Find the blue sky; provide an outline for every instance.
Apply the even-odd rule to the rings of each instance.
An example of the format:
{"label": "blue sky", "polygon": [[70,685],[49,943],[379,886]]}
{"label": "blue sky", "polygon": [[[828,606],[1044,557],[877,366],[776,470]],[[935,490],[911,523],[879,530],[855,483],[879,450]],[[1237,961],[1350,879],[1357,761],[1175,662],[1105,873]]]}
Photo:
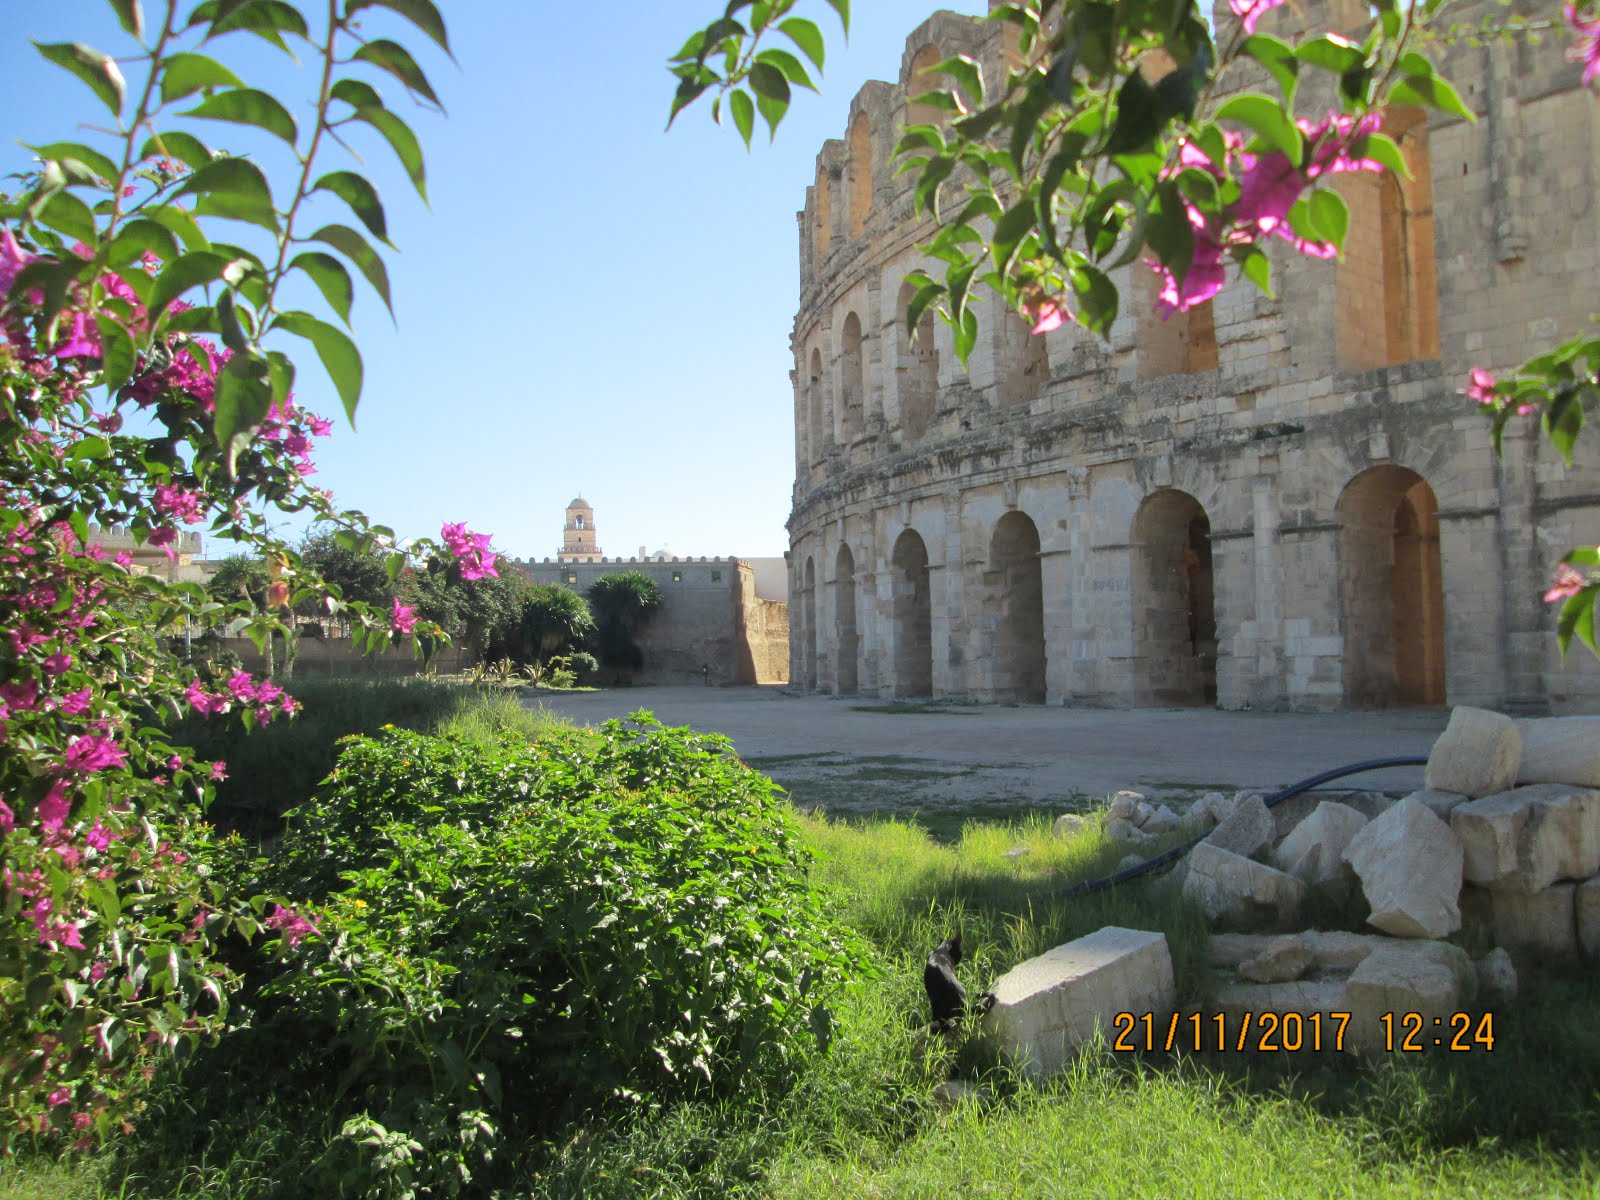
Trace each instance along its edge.
{"label": "blue sky", "polygon": [[[389,254],[398,329],[371,292],[359,291],[352,324],[367,366],[357,433],[344,426],[320,447],[318,483],[403,535],[437,535],[440,520],[466,521],[515,557],[554,555],[567,502],[579,492],[594,505],[600,544],[607,555],[634,555],[642,544],[688,555],[781,555],[794,471],[789,339],[799,286],[796,218],[823,139],[843,136],[849,100],[867,78],[895,78],[907,34],[934,10],[926,0],[859,0],[848,45],[824,0],[805,0],[797,12],[815,18],[831,42],[821,96],[802,92],[771,146],[759,130],[753,154],[698,105],[663,132],[673,84],[663,60],[723,7],[715,0],[557,4],[546,0],[473,0],[444,8],[458,67],[407,27],[400,37],[422,60],[449,114],[434,118],[385,86],[390,105],[414,125],[428,159],[430,211],[386,152],[373,148],[363,168],[382,193],[397,254]],[[27,41],[83,41],[117,55],[129,49],[103,0],[70,0],[12,15],[0,53],[0,175],[27,167],[23,144],[86,136],[75,124],[108,117],[85,88],[38,57]],[[278,87],[303,124],[309,111],[310,73],[236,33],[220,49],[248,80]],[[310,350],[295,343],[301,403],[332,416],[339,407]],[[210,124],[210,144],[256,150],[229,125]],[[944,5],[969,14],[987,10],[986,0]],[[331,208],[326,219],[356,222]]]}

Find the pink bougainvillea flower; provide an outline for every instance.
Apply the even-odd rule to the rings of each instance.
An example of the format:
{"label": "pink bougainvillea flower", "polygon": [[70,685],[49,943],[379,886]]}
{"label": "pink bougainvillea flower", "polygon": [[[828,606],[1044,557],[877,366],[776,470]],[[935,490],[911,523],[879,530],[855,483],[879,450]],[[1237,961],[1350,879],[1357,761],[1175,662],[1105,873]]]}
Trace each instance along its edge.
{"label": "pink bougainvillea flower", "polygon": [[197,714],[204,716],[225,712],[229,706],[228,698],[206,692],[199,682],[197,679],[189,683],[185,692],[185,699]]}
{"label": "pink bougainvillea flower", "polygon": [[33,709],[37,704],[38,686],[36,680],[26,679],[14,683],[0,684],[0,700],[10,711],[24,711]]}
{"label": "pink bougainvillea flower", "polygon": [[1575,5],[1569,2],[1563,9],[1568,24],[1578,36],[1578,40],[1568,51],[1568,58],[1585,63],[1582,82],[1588,86],[1600,71],[1600,18],[1585,18],[1580,16]]}
{"label": "pink bougainvillea flower", "polygon": [[47,657],[43,665],[45,673],[49,676],[54,677],[62,674],[70,668],[72,660],[70,655],[64,652],[58,652]]}
{"label": "pink bougainvillea flower", "polygon": [[316,437],[325,437],[330,436],[333,427],[331,421],[317,416],[309,416],[309,423],[310,432]]}
{"label": "pink bougainvillea flower", "polygon": [[108,850],[114,838],[98,819],[94,824],[84,835],[85,844],[98,852]]}
{"label": "pink bougainvillea flower", "polygon": [[4,800],[0,798],[0,835],[8,834],[15,826],[15,813]]}
{"label": "pink bougainvillea flower", "polygon": [[1163,282],[1157,297],[1156,308],[1166,318],[1178,312],[1184,312],[1208,301],[1218,293],[1225,283],[1224,246],[1208,232],[1205,215],[1192,205],[1186,205],[1189,221],[1194,231],[1193,252],[1188,270],[1180,284],[1174,271],[1154,261],[1148,263],[1161,277]]}
{"label": "pink bougainvillea flower", "polygon": [[69,815],[70,803],[65,784],[59,779],[55,780],[38,806],[39,825],[48,833],[54,833],[60,830]]}
{"label": "pink bougainvillea flower", "polygon": [[65,1087],[61,1087],[50,1093],[47,1099],[47,1104],[51,1107],[60,1107],[69,1104],[71,1100],[71,1090]]}
{"label": "pink bougainvillea flower", "polygon": [[1040,335],[1060,329],[1067,322],[1070,314],[1062,307],[1049,300],[1042,304],[1030,315],[1036,318],[1030,333]]}
{"label": "pink bougainvillea flower", "polygon": [[51,351],[59,359],[82,357],[99,358],[102,353],[99,330],[90,316],[84,313],[76,313],[73,317],[67,338]]}
{"label": "pink bougainvillea flower", "polygon": [[1567,563],[1562,563],[1557,566],[1552,578],[1552,587],[1544,594],[1544,602],[1551,603],[1562,601],[1578,594],[1588,582],[1586,577]]}
{"label": "pink bougainvillea flower", "polygon": [[1285,0],[1230,0],[1230,7],[1234,14],[1240,17],[1246,34],[1253,34],[1257,23],[1264,14],[1282,4]]}
{"label": "pink bougainvillea flower", "polygon": [[1497,399],[1495,392],[1498,381],[1490,372],[1482,368],[1474,367],[1471,371],[1469,385],[1459,392],[1485,406],[1496,404]]}
{"label": "pink bougainvillea flower", "polygon": [[441,538],[457,561],[463,580],[473,580],[485,577],[499,577],[495,567],[496,555],[487,552],[493,535],[471,533],[464,523],[445,523],[441,530]]}
{"label": "pink bougainvillea flower", "polygon": [[0,232],[0,299],[9,293],[12,284],[17,276],[26,265],[34,260],[34,256],[23,251],[9,228],[2,228]]}
{"label": "pink bougainvillea flower", "polygon": [[266,919],[265,924],[269,927],[280,931],[290,946],[295,947],[307,936],[316,932],[317,922],[303,917],[294,910],[275,904],[273,910]]}
{"label": "pink bougainvillea flower", "polygon": [[122,765],[126,760],[126,753],[108,738],[94,734],[86,734],[71,741],[63,758],[64,766],[70,770],[97,771],[110,767]]}
{"label": "pink bougainvillea flower", "polygon": [[202,504],[204,498],[202,494],[171,485],[162,484],[156,487],[153,502],[155,509],[163,515],[177,518],[188,524],[193,524],[205,519]]}
{"label": "pink bougainvillea flower", "polygon": [[255,698],[257,694],[257,685],[248,673],[238,669],[231,675],[225,683],[234,698],[242,702],[249,701]]}
{"label": "pink bougainvillea flower", "polygon": [[417,622],[415,607],[401,604],[397,596],[392,599],[391,620],[391,631],[398,634],[408,634],[413,630]]}
{"label": "pink bougainvillea flower", "polygon": [[207,777],[211,780],[216,781],[222,781],[228,779],[228,774],[226,768],[226,762],[222,760],[218,760],[211,763]]}
{"label": "pink bougainvillea flower", "polygon": [[146,539],[149,544],[158,547],[163,550],[169,561],[175,560],[176,554],[172,547],[176,540],[177,534],[175,529],[169,526],[162,526],[151,530]]}

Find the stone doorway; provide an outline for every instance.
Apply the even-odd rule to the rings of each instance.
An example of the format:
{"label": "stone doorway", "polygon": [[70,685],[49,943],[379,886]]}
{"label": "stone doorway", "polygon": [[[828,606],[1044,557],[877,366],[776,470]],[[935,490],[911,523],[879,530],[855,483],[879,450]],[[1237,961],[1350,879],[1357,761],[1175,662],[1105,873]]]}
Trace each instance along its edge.
{"label": "stone doorway", "polygon": [[1339,500],[1341,613],[1344,653],[1345,704],[1349,707],[1435,706],[1445,704],[1444,603],[1437,500],[1428,482],[1415,472],[1392,464],[1363,471],[1348,484]]}
{"label": "stone doorway", "polygon": [[1046,661],[1043,625],[1043,597],[1039,534],[1033,521],[1023,513],[1015,511],[1006,513],[996,524],[991,539],[988,567],[983,577],[987,594],[985,608],[993,620],[993,699],[998,702],[1044,703],[1046,698]]}
{"label": "stone doorway", "polygon": [[1134,701],[1141,706],[1214,706],[1217,699],[1216,662],[1218,648],[1213,564],[1208,514],[1196,498],[1177,489],[1161,489],[1145,499],[1134,520]]}
{"label": "stone doorway", "polygon": [[858,641],[856,611],[856,586],[853,554],[848,545],[841,545],[836,560],[834,588],[835,622],[838,667],[835,691],[839,694],[853,694],[859,691],[858,664]]}
{"label": "stone doorway", "polygon": [[900,534],[894,545],[892,556],[893,578],[893,613],[895,650],[894,695],[902,697],[928,697],[932,695],[932,639],[931,622],[932,606],[928,555],[924,541],[917,532],[908,529]]}

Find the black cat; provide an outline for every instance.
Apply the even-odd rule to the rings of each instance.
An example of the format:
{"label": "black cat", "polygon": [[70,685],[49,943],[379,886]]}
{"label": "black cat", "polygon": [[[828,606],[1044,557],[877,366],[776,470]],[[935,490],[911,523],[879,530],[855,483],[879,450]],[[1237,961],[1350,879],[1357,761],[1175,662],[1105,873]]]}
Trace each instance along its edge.
{"label": "black cat", "polygon": [[954,969],[962,959],[961,936],[959,932],[939,944],[929,956],[924,972],[924,985],[930,1004],[935,1025],[947,1028],[960,1018],[966,1010],[967,993],[957,978]]}

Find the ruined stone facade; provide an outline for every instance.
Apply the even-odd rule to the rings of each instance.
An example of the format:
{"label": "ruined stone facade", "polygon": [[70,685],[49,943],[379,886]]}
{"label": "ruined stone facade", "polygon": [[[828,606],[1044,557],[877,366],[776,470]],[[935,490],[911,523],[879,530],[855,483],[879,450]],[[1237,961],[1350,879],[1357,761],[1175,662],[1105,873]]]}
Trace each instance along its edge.
{"label": "ruined stone facade", "polygon": [[[1600,670],[1580,648],[1562,663],[1542,595],[1553,561],[1570,545],[1600,538],[1600,456],[1580,439],[1578,467],[1568,469],[1534,431],[1513,426],[1497,461],[1485,417],[1457,392],[1474,364],[1501,370],[1584,328],[1598,296],[1600,117],[1558,35],[1543,43],[1451,48],[1441,66],[1479,117],[1475,123],[1399,109],[1386,116],[1414,177],[1339,176],[1352,221],[1342,261],[1315,261],[1274,243],[1275,300],[1236,280],[1206,306],[1164,323],[1152,310],[1153,274],[1140,263],[1119,270],[1123,311],[1106,342],[1072,326],[1040,337],[986,296],[979,346],[963,371],[945,325],[927,315],[913,344],[904,323],[911,270],[943,271],[917,250],[932,228],[912,215],[913,175],[896,176],[889,160],[900,125],[939,116],[907,112],[914,76],[945,57],[966,52],[998,79],[1002,28],[940,11],[909,37],[896,84],[869,81],[854,98],[845,138],[824,144],[800,220],[801,299],[793,333],[797,472],[790,525],[791,679],[804,690],[1006,702],[1321,709],[1455,703],[1531,711],[1592,709],[1600,698]],[[1297,19],[1357,29],[1364,8],[1317,5],[1308,19],[1282,8],[1262,20],[1262,32],[1288,33]],[[1468,22],[1500,10],[1483,4],[1451,13]],[[1260,85],[1239,69],[1223,89]],[[1303,85],[1301,112],[1318,111]]]}

